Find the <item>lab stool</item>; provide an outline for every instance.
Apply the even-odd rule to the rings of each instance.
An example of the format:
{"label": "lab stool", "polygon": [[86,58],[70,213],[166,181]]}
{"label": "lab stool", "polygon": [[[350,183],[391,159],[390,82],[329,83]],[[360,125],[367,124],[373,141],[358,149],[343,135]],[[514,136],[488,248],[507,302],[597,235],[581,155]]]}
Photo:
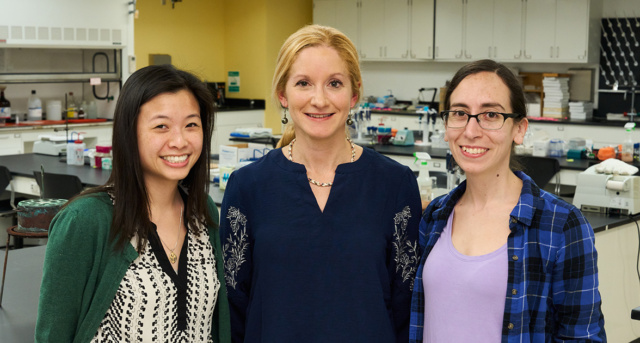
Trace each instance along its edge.
{"label": "lab stool", "polygon": [[6,245],[4,265],[2,279],[2,283],[0,287],[0,306],[1,308],[4,288],[7,265],[10,243],[11,236],[14,236],[14,240],[19,237],[22,238],[48,238],[48,231],[38,232],[22,232],[16,231],[17,225],[16,226],[12,226],[7,229],[7,240]]}

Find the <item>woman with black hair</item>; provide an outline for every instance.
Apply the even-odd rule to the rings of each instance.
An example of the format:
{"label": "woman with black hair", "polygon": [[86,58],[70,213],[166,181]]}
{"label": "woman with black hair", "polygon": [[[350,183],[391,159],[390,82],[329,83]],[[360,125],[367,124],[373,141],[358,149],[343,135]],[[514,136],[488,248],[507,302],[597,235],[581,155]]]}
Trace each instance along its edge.
{"label": "woman with black hair", "polygon": [[70,201],[51,222],[45,261],[36,328],[36,341],[57,342],[118,342],[122,341],[153,342],[224,342],[230,341],[228,307],[218,230],[218,214],[216,206],[208,195],[209,155],[214,116],[212,95],[201,81],[191,74],[168,65],[145,67],[132,74],[123,87],[115,109],[113,136],[113,169],[107,184],[86,191]]}

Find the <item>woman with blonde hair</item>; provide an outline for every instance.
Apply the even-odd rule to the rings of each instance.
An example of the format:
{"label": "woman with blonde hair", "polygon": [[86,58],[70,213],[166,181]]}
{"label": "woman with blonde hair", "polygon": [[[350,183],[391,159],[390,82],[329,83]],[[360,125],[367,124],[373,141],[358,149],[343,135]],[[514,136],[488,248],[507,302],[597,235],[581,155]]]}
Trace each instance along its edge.
{"label": "woman with blonde hair", "polygon": [[406,342],[408,338],[409,309],[413,277],[419,255],[417,248],[417,229],[421,210],[416,178],[410,169],[369,149],[355,145],[346,134],[346,123],[350,121],[350,111],[360,99],[361,78],[356,49],[347,36],[332,28],[314,25],[302,28],[286,40],[279,53],[273,83],[274,96],[285,110],[284,122],[291,120],[294,133],[282,148],[273,150],[261,159],[234,172],[227,185],[221,211],[221,228],[226,278],[232,321],[233,342]]}

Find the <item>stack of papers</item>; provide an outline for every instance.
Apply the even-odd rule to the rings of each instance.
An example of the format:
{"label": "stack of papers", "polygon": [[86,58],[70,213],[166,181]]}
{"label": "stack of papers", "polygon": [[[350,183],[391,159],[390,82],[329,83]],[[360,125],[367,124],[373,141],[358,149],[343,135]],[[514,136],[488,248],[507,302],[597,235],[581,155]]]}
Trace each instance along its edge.
{"label": "stack of papers", "polygon": [[569,113],[569,77],[544,77],[543,81],[544,97],[544,107],[542,111],[544,117],[561,118],[566,117]]}
{"label": "stack of papers", "polygon": [[232,137],[244,137],[249,138],[268,137],[272,137],[272,128],[264,128],[254,127],[252,128],[237,128],[229,135]]}
{"label": "stack of papers", "polygon": [[569,110],[571,119],[580,119],[584,120],[593,118],[593,103],[591,102],[579,101],[581,102],[569,102]]}

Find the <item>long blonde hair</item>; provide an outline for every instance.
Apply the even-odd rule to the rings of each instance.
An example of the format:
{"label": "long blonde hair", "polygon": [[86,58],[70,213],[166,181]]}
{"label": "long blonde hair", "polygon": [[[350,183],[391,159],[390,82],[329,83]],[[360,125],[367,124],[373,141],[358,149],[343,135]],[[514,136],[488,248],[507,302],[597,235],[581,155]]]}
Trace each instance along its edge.
{"label": "long blonde hair", "polygon": [[[357,95],[357,103],[361,96],[361,90],[362,80],[357,50],[349,38],[337,29],[330,27],[318,25],[309,25],[300,29],[287,38],[280,50],[277,59],[275,71],[272,83],[272,96],[279,105],[279,95],[284,93],[289,76],[290,70],[298,55],[302,50],[308,47],[323,46],[331,47],[337,51],[341,59],[345,62],[350,81],[353,94]],[[289,124],[285,129],[282,137],[277,146],[278,147],[287,146],[295,137],[295,130],[293,125]]]}

